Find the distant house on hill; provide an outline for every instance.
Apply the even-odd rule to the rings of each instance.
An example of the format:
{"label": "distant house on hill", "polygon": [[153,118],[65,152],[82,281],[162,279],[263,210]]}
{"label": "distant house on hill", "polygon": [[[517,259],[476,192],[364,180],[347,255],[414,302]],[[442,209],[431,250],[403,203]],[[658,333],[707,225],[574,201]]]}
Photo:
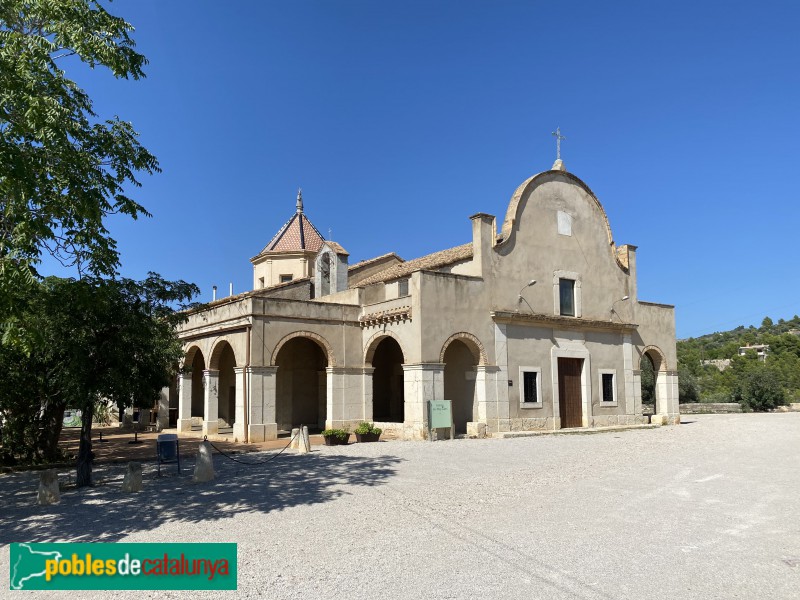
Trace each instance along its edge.
{"label": "distant house on hill", "polygon": [[769,350],[769,345],[759,344],[761,345],[748,345],[743,347],[739,347],[738,352],[739,356],[745,356],[749,352],[754,352],[760,361],[765,362],[767,354]]}

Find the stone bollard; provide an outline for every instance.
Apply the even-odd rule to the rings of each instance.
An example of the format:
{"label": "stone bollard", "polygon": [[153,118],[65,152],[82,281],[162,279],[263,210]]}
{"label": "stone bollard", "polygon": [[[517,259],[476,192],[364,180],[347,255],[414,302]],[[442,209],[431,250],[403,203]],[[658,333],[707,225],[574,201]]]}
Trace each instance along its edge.
{"label": "stone bollard", "polygon": [[213,480],[215,476],[211,446],[209,442],[203,441],[199,446],[198,451],[193,479],[194,482],[205,482]]}
{"label": "stone bollard", "polygon": [[127,462],[127,468],[122,485],[122,491],[128,493],[141,491],[143,487],[142,476],[142,465],[138,462]]}
{"label": "stone bollard", "polygon": [[301,433],[299,428],[294,428],[291,432],[291,444],[290,449],[298,449],[300,445]]}
{"label": "stone bollard", "polygon": [[40,479],[37,497],[37,503],[40,505],[48,505],[60,502],[60,494],[58,477],[55,469],[45,470],[40,472]]}
{"label": "stone bollard", "polygon": [[302,430],[298,436],[299,440],[298,447],[298,454],[305,454],[310,452],[310,443],[309,438],[308,429],[305,425]]}

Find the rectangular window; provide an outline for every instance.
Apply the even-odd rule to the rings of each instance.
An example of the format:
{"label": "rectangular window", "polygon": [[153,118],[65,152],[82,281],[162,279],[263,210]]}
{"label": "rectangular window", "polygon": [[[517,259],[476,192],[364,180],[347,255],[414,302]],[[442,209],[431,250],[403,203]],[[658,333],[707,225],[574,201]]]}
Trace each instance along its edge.
{"label": "rectangular window", "polygon": [[280,277],[280,283],[284,283],[292,281],[293,277],[291,274],[281,274]]}
{"label": "rectangular window", "polygon": [[575,282],[574,280],[561,278],[559,282],[560,310],[560,314],[564,316],[575,316],[575,309],[574,294]]}
{"label": "rectangular window", "polygon": [[612,371],[601,371],[600,373],[602,400],[603,404],[616,404],[617,400],[616,396],[615,381],[615,373]]}
{"label": "rectangular window", "polygon": [[398,297],[408,296],[409,292],[409,279],[403,279],[398,281]]}
{"label": "rectangular window", "polygon": [[538,402],[538,397],[537,372],[524,372],[523,376],[524,388],[524,402],[529,403]]}
{"label": "rectangular window", "polygon": [[541,389],[541,368],[537,367],[519,367],[520,395],[520,403],[522,408],[542,408]]}
{"label": "rectangular window", "polygon": [[259,286],[260,288],[264,288],[265,286],[265,281],[264,277],[260,277],[259,280]]}

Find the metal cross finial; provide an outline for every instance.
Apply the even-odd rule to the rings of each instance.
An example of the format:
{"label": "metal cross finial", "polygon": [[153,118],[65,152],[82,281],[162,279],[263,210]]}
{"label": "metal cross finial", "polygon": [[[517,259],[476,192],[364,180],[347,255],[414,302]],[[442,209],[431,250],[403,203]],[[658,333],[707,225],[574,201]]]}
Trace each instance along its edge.
{"label": "metal cross finial", "polygon": [[566,137],[561,135],[560,131],[560,127],[557,127],[557,129],[554,133],[553,131],[552,134],[557,140],[557,160],[561,160],[560,152],[561,140],[566,139]]}

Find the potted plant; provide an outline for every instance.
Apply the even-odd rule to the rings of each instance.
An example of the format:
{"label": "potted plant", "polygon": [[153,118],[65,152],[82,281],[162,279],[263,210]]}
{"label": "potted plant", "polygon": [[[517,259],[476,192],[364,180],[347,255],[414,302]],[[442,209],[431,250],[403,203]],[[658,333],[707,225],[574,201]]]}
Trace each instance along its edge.
{"label": "potted plant", "polygon": [[355,430],[357,442],[377,442],[382,432],[381,428],[374,427],[374,423],[365,422],[361,422]]}
{"label": "potted plant", "polygon": [[322,431],[322,436],[323,436],[325,445],[329,446],[340,445],[346,445],[349,441],[350,433],[343,429],[327,429]]}

